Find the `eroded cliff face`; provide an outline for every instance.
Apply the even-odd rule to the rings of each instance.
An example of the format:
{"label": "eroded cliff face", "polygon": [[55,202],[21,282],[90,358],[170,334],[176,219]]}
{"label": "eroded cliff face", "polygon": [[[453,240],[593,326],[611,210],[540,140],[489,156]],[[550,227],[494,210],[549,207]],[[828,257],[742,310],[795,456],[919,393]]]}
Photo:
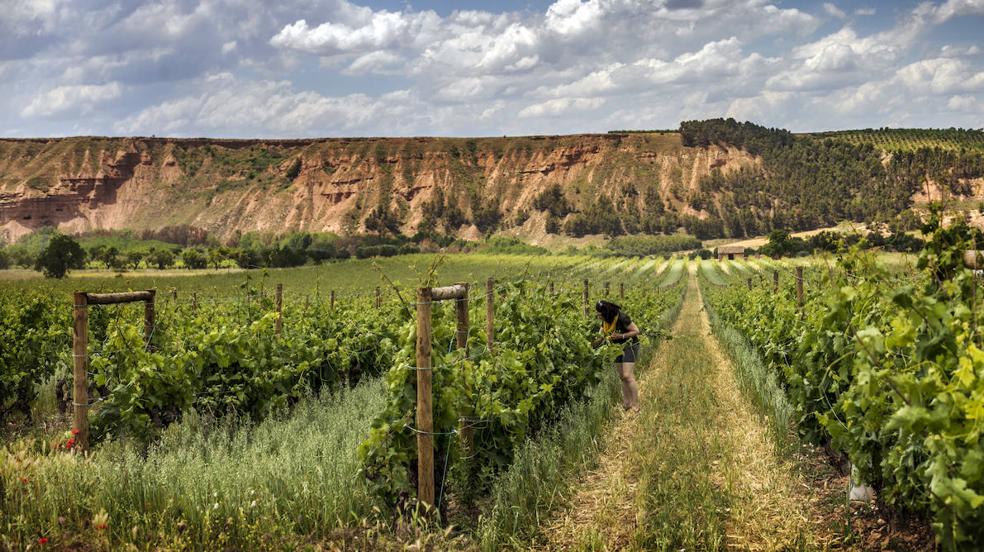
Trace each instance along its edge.
{"label": "eroded cliff face", "polygon": [[536,216],[535,199],[551,186],[559,186],[572,208],[581,210],[604,196],[620,207],[634,202],[638,208],[658,196],[669,211],[701,217],[705,215],[689,206],[702,178],[714,168],[726,172],[757,164],[758,160],[736,149],[682,147],[678,134],[594,135],[465,139],[421,138],[292,140],[228,140],[84,137],[46,140],[0,140],[0,230],[10,241],[44,226],[56,226],[69,233],[100,229],[142,229],[184,224],[205,228],[213,235],[227,237],[253,230],[277,232],[300,230],[352,233],[364,231],[374,211],[387,210],[402,232],[410,235],[433,223],[425,214],[438,197],[461,213],[464,223],[451,230],[465,236],[478,233],[472,223],[476,209],[496,209],[504,226],[519,224],[529,233],[543,232],[544,218]]}

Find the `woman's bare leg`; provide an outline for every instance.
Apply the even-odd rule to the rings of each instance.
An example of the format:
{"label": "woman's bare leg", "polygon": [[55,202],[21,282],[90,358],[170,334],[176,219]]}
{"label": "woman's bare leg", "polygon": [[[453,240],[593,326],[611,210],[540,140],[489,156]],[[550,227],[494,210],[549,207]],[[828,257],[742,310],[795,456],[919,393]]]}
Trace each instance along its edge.
{"label": "woman's bare leg", "polygon": [[616,365],[617,371],[621,381],[622,386],[623,406],[626,410],[639,408],[639,395],[638,386],[634,376],[634,370],[635,362],[631,363],[621,363]]}

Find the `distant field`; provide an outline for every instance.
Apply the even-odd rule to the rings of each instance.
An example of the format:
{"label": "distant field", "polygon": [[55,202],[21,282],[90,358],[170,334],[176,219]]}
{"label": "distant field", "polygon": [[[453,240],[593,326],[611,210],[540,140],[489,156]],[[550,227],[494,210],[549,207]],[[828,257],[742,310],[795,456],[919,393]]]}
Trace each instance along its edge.
{"label": "distant field", "polygon": [[118,276],[114,272],[102,270],[75,271],[63,280],[44,279],[38,272],[22,269],[0,270],[0,290],[45,290],[67,294],[77,290],[94,292],[155,289],[160,293],[169,293],[174,290],[181,294],[194,293],[202,300],[210,298],[220,300],[240,295],[246,284],[269,291],[281,282],[287,295],[327,295],[332,289],[341,295],[371,292],[376,286],[389,291],[391,282],[401,289],[413,288],[421,282],[427,272],[437,263],[436,279],[439,284],[459,282],[481,283],[489,277],[508,278],[527,273],[534,278],[551,277],[560,285],[578,286],[586,276],[597,282],[608,280],[642,284],[656,275],[661,264],[653,259],[600,258],[572,255],[545,255],[541,256],[488,254],[413,254],[374,259],[358,259],[292,268],[243,270],[239,269],[201,270],[142,270],[122,273]]}
{"label": "distant field", "polygon": [[880,149],[888,151],[910,151],[922,148],[938,148],[954,150],[961,150],[984,151],[984,131],[980,130],[946,129],[874,129],[870,130],[854,130],[816,133],[810,134],[815,137],[839,139],[854,144],[870,144]]}

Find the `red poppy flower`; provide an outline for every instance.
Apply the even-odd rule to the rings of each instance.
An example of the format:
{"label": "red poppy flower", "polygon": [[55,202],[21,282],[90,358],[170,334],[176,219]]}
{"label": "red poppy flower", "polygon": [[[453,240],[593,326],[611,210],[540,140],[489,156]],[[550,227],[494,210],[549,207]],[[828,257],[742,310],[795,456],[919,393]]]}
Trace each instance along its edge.
{"label": "red poppy flower", "polygon": [[48,543],[49,539],[46,537],[41,537],[37,540],[40,545],[44,545]]}
{"label": "red poppy flower", "polygon": [[72,435],[78,435],[80,432],[80,430],[76,428],[73,428],[71,431]]}

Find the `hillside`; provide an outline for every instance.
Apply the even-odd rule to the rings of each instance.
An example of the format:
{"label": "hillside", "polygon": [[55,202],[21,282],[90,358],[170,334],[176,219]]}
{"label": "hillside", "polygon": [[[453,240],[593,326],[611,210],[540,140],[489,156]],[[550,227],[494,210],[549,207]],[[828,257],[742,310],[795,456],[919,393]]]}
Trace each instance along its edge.
{"label": "hillside", "polygon": [[529,236],[558,233],[571,235],[674,232],[681,228],[702,238],[758,236],[776,227],[806,230],[849,220],[888,220],[912,207],[914,200],[940,190],[963,200],[984,196],[984,157],[976,153],[885,150],[836,138],[805,136],[728,120],[683,123],[680,133],[656,132],[462,139],[438,138],[399,138],[259,140],[76,137],[59,139],[0,140],[0,238],[11,241],[48,225],[73,233],[102,229],[158,229],[169,226],[194,227],[226,240],[253,230],[277,233],[295,230],[352,233],[450,234],[473,239],[496,229]]}
{"label": "hillside", "polygon": [[526,232],[543,232],[549,219],[533,206],[546,192],[562,190],[562,201],[553,207],[562,219],[607,199],[623,210],[645,212],[660,198],[668,211],[689,217],[700,215],[686,204],[698,190],[700,180],[716,167],[726,172],[755,165],[756,159],[734,148],[683,148],[677,134],[638,134],[464,139],[426,138],[336,139],[281,141],[86,137],[44,140],[0,140],[0,225],[10,240],[44,226],[56,225],[66,231],[157,228],[169,225],[192,225],[224,237],[251,230],[274,231],[298,230],[348,232],[396,230],[407,234],[435,230],[477,235],[477,228],[521,226]]}

